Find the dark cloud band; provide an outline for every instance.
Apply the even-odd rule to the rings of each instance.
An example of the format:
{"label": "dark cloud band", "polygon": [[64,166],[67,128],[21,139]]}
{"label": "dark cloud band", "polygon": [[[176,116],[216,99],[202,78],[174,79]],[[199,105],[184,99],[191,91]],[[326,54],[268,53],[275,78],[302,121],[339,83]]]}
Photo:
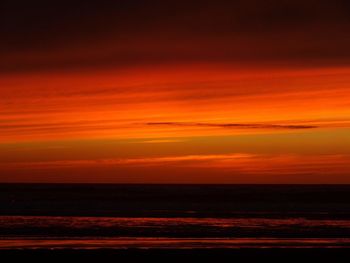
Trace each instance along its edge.
{"label": "dark cloud band", "polygon": [[198,127],[215,127],[219,128],[246,129],[289,129],[293,130],[300,129],[313,129],[318,128],[318,126],[310,125],[294,125],[272,124],[258,124],[252,123],[248,124],[236,123],[207,123],[175,122],[149,122],[151,123],[146,123],[146,125],[153,126],[169,126]]}

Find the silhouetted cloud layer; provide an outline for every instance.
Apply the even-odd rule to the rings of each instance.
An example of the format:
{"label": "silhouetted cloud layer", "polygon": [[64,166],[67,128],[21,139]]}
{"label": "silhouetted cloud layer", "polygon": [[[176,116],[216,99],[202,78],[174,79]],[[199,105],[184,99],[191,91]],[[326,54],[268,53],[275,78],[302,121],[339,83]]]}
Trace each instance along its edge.
{"label": "silhouetted cloud layer", "polygon": [[158,0],[108,1],[101,1],[89,3],[85,1],[30,1],[15,1],[3,0],[0,9],[1,34],[0,51],[0,72],[59,69],[71,69],[91,67],[100,68],[190,62],[264,63],[281,62],[289,64],[294,63],[313,65],[348,64],[350,56],[350,39],[346,33],[350,31],[349,11],[350,7],[348,0],[310,0],[306,1],[296,0],[280,1],[276,0],[212,1],[162,1]]}

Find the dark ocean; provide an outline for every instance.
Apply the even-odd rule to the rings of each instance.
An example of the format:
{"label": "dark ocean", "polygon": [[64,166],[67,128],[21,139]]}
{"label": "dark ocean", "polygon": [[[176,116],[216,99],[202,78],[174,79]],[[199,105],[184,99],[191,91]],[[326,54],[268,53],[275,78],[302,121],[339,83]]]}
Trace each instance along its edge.
{"label": "dark ocean", "polygon": [[284,248],[350,248],[350,186],[344,185],[149,185],[53,184],[0,184],[0,249],[128,249],[132,248],[145,249],[155,248],[160,249]]}

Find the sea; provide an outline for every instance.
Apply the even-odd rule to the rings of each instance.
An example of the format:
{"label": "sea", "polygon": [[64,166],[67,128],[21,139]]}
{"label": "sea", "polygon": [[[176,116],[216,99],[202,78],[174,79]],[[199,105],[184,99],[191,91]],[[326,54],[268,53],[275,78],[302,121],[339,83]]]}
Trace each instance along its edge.
{"label": "sea", "polygon": [[53,250],[66,249],[92,250],[99,249],[208,249],[276,248],[350,248],[350,185],[140,185],[102,184],[0,184],[0,250],[47,249]]}

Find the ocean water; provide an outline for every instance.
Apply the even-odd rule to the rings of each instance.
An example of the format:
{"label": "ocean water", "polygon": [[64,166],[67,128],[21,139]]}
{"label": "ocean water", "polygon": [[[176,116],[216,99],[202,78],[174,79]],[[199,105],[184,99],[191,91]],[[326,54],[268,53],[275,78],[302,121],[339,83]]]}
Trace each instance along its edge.
{"label": "ocean water", "polygon": [[108,248],[117,249],[140,248],[146,249],[155,248],[161,249],[228,248],[297,248],[302,247],[329,248],[350,247],[350,186],[292,186],[270,185],[266,186],[248,185],[84,185],[18,185],[2,184],[0,188],[0,249],[95,249]]}

